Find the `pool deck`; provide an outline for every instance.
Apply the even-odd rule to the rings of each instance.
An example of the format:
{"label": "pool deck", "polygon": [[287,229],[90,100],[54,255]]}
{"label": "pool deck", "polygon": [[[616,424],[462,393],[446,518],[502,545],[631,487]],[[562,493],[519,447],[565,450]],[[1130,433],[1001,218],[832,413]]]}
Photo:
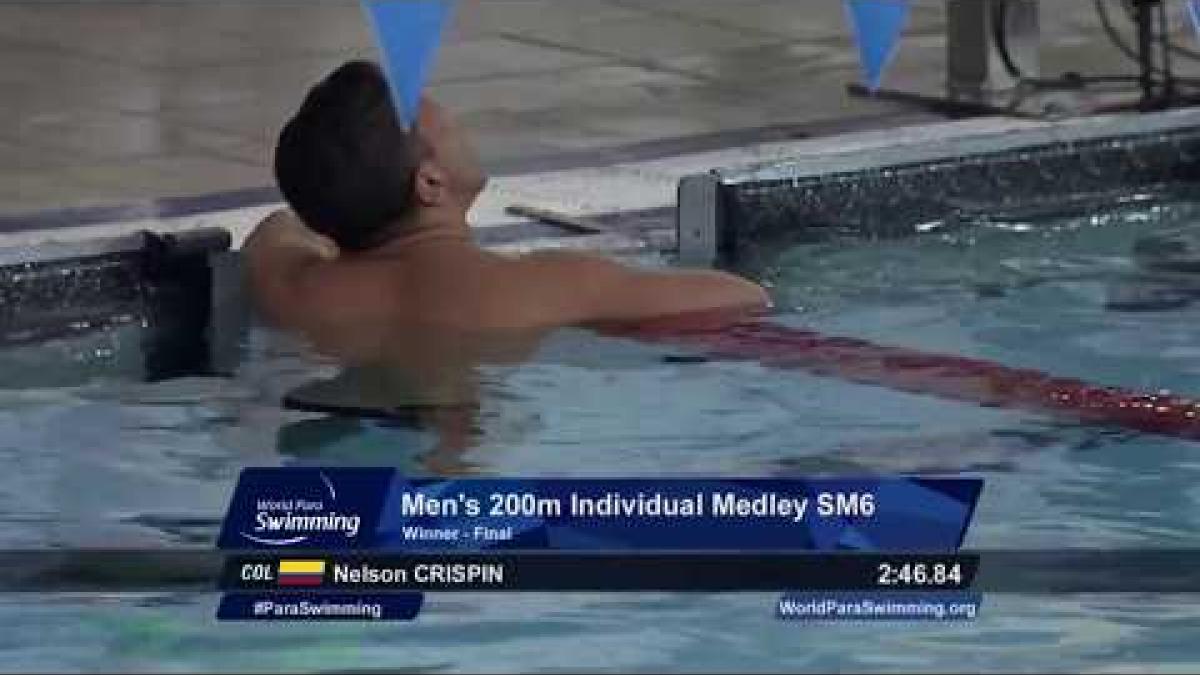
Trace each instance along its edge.
{"label": "pool deck", "polygon": [[[1147,115],[1124,114],[1051,121],[990,117],[853,132],[801,140],[763,143],[596,167],[586,167],[494,177],[469,216],[482,243],[495,250],[516,252],[549,247],[573,247],[624,253],[674,249],[675,206],[680,178],[720,168],[736,169],[783,163],[813,173],[862,165],[863,161],[904,162],[957,148],[982,152],[993,151],[1014,143],[1028,144],[1200,124],[1200,109],[1187,109]],[[223,227],[231,232],[235,249],[260,219],[283,205],[273,200],[249,205],[221,205],[230,195],[217,194],[186,202],[169,203],[157,213],[142,213],[138,207],[128,208],[129,217],[116,217],[78,226],[68,222],[72,214],[88,214],[88,210],[68,213],[65,222],[55,222],[62,212],[50,212],[52,226],[20,229],[21,219],[0,217],[0,226],[6,222],[13,228],[0,234],[0,249],[117,236],[140,229],[170,232],[206,227]],[[506,212],[512,204],[532,205],[555,213],[568,214],[604,231],[594,234],[582,234]]]}
{"label": "pool deck", "polygon": [[[985,118],[924,128],[940,118],[891,102],[849,97],[843,86],[857,78],[856,58],[839,0],[736,0],[460,0],[430,87],[474,131],[486,163],[497,174],[472,216],[485,242],[503,249],[557,244],[619,249],[657,244],[668,228],[678,178],[704,169],[767,161],[845,146],[996,132],[1040,123]],[[270,184],[269,159],[273,137],[309,85],[344,59],[373,56],[374,48],[356,1],[302,0],[187,2],[162,0],[113,3],[24,1],[0,3],[0,83],[7,91],[0,110],[0,247],[114,234],[141,228],[168,230],[214,224],[232,229],[236,241],[265,213],[280,206]],[[1133,72],[1099,32],[1091,3],[1074,2],[1043,9],[1043,71]],[[886,83],[889,87],[935,93],[942,87],[944,0],[915,0],[908,31]],[[504,211],[515,202],[597,221],[617,232],[574,237]],[[1179,43],[1193,44],[1185,19],[1173,17]],[[1199,64],[1180,60],[1183,74],[1200,74]],[[881,130],[844,138],[841,133]]]}

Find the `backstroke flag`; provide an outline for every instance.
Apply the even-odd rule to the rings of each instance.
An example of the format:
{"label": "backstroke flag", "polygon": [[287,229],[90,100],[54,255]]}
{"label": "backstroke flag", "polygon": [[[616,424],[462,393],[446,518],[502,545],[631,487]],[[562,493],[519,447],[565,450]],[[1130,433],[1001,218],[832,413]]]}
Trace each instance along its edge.
{"label": "backstroke flag", "polygon": [[860,61],[866,86],[872,91],[878,90],[884,72],[894,54],[908,17],[909,0],[847,0],[846,5],[860,53]]}
{"label": "backstroke flag", "polygon": [[415,120],[421,94],[434,62],[444,26],[451,10],[452,0],[362,0],[364,8],[373,27],[392,95],[393,102],[404,128],[410,128]]}

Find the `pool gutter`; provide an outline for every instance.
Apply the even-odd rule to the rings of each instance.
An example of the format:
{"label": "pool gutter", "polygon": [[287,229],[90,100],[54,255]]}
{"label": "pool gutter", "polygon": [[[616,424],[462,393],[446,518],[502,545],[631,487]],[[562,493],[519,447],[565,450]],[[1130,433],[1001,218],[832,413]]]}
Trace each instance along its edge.
{"label": "pool gutter", "polygon": [[[966,202],[979,209],[1032,195],[1056,181],[1077,190],[1130,187],[1163,180],[1190,180],[1200,151],[1200,108],[1145,114],[1126,114],[1052,122],[1023,121],[977,128],[934,125],[862,133],[796,145],[792,157],[709,169],[682,177],[678,183],[676,225],[680,263],[689,266],[726,265],[738,257],[739,241],[786,231],[799,237],[804,229],[816,226],[856,228],[866,235],[886,235],[886,227],[908,232],[922,221],[943,217]],[[923,182],[916,177],[923,172],[937,179]]]}

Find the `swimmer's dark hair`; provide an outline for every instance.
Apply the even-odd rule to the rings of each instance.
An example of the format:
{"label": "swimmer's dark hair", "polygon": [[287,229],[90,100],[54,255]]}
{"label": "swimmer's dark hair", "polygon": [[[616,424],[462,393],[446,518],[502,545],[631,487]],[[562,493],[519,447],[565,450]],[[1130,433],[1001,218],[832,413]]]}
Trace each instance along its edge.
{"label": "swimmer's dark hair", "polygon": [[385,77],[379,65],[366,61],[350,61],[337,69],[310,90],[301,106],[281,132],[275,152],[274,171],[280,189],[289,205],[308,226],[334,240],[342,250],[360,251],[376,247],[395,235],[395,224],[409,213],[413,205],[414,174],[421,155],[418,139],[401,127],[391,102]]}

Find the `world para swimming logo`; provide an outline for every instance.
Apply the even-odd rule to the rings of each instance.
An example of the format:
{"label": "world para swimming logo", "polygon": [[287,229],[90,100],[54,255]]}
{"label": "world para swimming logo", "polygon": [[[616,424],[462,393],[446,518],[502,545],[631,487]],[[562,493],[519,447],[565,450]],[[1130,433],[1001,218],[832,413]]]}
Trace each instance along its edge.
{"label": "world para swimming logo", "polygon": [[253,497],[253,512],[247,527],[238,531],[241,537],[256,544],[272,546],[293,546],[305,543],[315,536],[340,533],[349,541],[359,536],[361,520],[358,514],[339,512],[338,507],[338,492],[332,480],[323,470],[307,474],[319,480],[307,480],[300,483],[289,482],[287,496],[257,495]]}

